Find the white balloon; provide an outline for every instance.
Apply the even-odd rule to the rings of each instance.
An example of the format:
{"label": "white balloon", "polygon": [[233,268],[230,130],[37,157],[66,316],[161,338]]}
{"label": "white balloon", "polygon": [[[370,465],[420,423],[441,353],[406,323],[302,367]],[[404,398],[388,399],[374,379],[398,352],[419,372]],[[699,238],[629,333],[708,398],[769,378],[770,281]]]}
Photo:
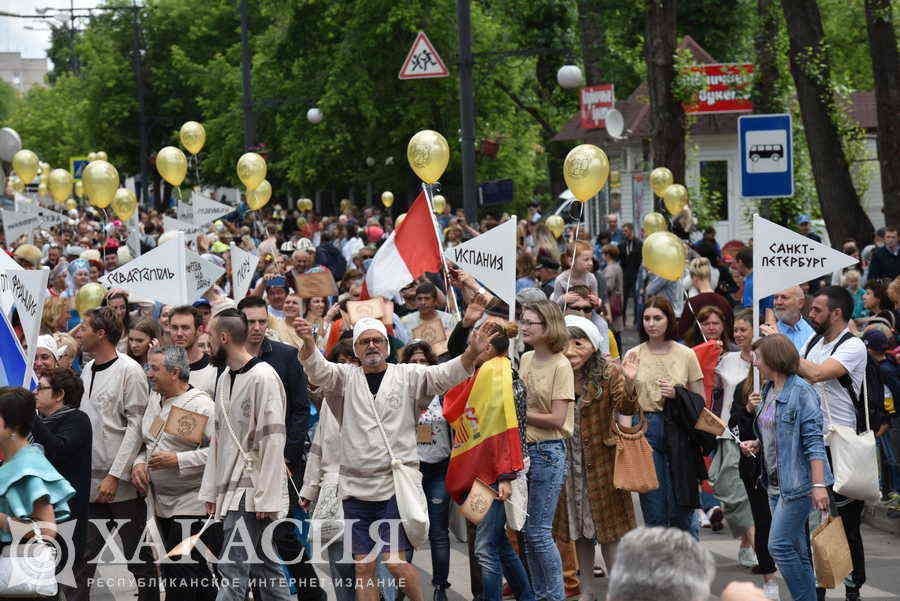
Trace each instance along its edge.
{"label": "white balloon", "polygon": [[315,124],[320,123],[323,119],[323,115],[322,111],[318,108],[314,107],[315,108],[310,108],[307,112],[307,118],[310,123]]}
{"label": "white balloon", "polygon": [[581,69],[575,65],[563,65],[558,71],[557,76],[557,80],[560,86],[566,89],[571,89],[581,86],[583,79]]}

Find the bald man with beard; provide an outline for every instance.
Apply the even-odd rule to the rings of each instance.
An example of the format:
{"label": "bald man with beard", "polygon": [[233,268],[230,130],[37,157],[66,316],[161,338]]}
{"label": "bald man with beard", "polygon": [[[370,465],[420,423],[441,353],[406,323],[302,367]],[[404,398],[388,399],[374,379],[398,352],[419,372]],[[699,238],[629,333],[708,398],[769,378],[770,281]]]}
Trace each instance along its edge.
{"label": "bald man with beard", "polygon": [[775,333],[782,333],[790,339],[800,353],[805,344],[815,333],[812,327],[803,317],[801,311],[805,302],[805,294],[800,286],[795,286],[774,294],[774,314],[776,321],[774,327],[769,323],[761,324],[760,331],[763,336]]}

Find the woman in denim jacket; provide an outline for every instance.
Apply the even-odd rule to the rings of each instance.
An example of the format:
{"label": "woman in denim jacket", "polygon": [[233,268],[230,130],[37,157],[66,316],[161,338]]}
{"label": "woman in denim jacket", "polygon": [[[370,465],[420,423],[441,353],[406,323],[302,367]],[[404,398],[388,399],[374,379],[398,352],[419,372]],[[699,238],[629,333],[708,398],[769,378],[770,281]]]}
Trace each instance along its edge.
{"label": "woman in denim jacket", "polygon": [[813,387],[798,375],[799,355],[791,340],[781,334],[773,334],[754,342],[753,363],[767,382],[760,394],[750,395],[750,401],[757,408],[753,427],[758,440],[741,442],[742,452],[759,454],[762,467],[760,481],[767,491],[772,511],[772,522],[769,540],[769,550],[784,578],[795,601],[816,601],[815,580],[805,528],[807,516],[812,507],[826,512],[829,502],[827,487],[834,482],[826,458],[822,428],[822,415],[818,396]]}

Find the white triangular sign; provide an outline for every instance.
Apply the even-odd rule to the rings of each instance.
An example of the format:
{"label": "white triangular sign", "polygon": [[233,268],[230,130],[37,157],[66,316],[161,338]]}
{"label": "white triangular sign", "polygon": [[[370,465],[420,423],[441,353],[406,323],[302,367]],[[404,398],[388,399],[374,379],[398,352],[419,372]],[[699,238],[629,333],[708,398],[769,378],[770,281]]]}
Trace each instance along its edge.
{"label": "white triangular sign", "polygon": [[190,222],[186,222],[175,219],[168,216],[163,216],[163,226],[165,232],[174,231],[180,231],[184,233],[187,240],[195,245],[197,236],[204,234],[209,229],[205,226],[196,226]]}
{"label": "white triangular sign", "polygon": [[859,263],[858,259],[840,252],[754,214],[753,273],[754,297],[758,300],[791,287]]}
{"label": "white triangular sign", "polygon": [[163,304],[179,306],[187,303],[186,281],[184,237],[180,235],[99,278],[99,282],[109,288],[121,288],[138,297],[156,301]]}
{"label": "white triangular sign", "polygon": [[16,192],[14,195],[14,207],[15,211],[26,211],[33,212],[39,208],[32,202],[30,198],[20,193]]}
{"label": "white triangular sign", "polygon": [[7,271],[23,270],[23,268],[5,252],[0,249],[0,308],[9,319],[11,315],[11,310],[14,305],[14,298],[11,292],[11,280]]}
{"label": "white triangular sign", "polygon": [[177,220],[187,223],[194,223],[194,212],[193,214],[194,207],[183,200],[179,200],[176,207],[176,216]]}
{"label": "white triangular sign", "polygon": [[52,209],[46,208],[39,210],[42,218],[42,224],[46,227],[54,227],[68,220],[66,216]]}
{"label": "white triangular sign", "polygon": [[185,304],[190,304],[198,299],[215,284],[218,279],[225,273],[225,269],[218,266],[190,250],[185,250],[187,285],[187,299]]}
{"label": "white triangular sign", "polygon": [[22,235],[30,236],[31,232],[35,229],[39,228],[43,222],[43,218],[39,210],[18,212],[10,210],[1,210],[0,215],[2,218],[7,247],[12,248]]}
{"label": "white triangular sign", "polygon": [[512,218],[474,238],[444,251],[445,258],[454,263],[461,269],[478,280],[493,293],[512,307],[515,300],[517,232],[515,215]]}
{"label": "white triangular sign", "polygon": [[30,380],[33,370],[33,366],[36,349],[36,343],[39,333],[44,306],[44,300],[48,294],[47,289],[49,270],[9,270],[4,273],[9,282],[9,289],[12,295],[14,305],[20,318],[25,338],[25,345],[27,349],[27,366],[22,385]]}
{"label": "white triangular sign", "polygon": [[128,221],[128,235],[126,239],[126,244],[130,252],[133,260],[141,255],[140,232],[140,227],[138,215],[138,211],[135,211],[132,216]]}
{"label": "white triangular sign", "polygon": [[201,226],[210,223],[235,211],[234,207],[218,202],[203,194],[198,193],[193,197],[193,215],[194,219],[193,223],[197,226]]}
{"label": "white triangular sign", "polygon": [[233,298],[235,302],[239,302],[245,297],[259,261],[259,257],[238,247],[233,243],[231,243],[230,250],[230,256],[232,269],[233,287]]}
{"label": "white triangular sign", "polygon": [[415,79],[447,77],[449,73],[445,65],[425,33],[420,31],[406,57],[399,74],[399,79]]}

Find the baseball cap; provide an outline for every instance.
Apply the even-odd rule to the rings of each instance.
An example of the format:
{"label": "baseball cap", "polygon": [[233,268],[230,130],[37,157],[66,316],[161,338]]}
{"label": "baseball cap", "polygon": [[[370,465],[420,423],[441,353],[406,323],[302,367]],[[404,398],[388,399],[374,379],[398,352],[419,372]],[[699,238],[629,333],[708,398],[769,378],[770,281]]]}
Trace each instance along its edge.
{"label": "baseball cap", "polygon": [[868,348],[877,352],[884,352],[891,349],[893,346],[891,342],[884,333],[876,329],[871,329],[864,332],[862,339]]}
{"label": "baseball cap", "polygon": [[210,301],[208,299],[204,298],[200,298],[191,305],[194,307],[206,306],[210,307],[211,305]]}
{"label": "baseball cap", "polygon": [[805,214],[801,214],[797,216],[796,220],[796,224],[799,225],[805,223],[811,223],[811,217]]}

